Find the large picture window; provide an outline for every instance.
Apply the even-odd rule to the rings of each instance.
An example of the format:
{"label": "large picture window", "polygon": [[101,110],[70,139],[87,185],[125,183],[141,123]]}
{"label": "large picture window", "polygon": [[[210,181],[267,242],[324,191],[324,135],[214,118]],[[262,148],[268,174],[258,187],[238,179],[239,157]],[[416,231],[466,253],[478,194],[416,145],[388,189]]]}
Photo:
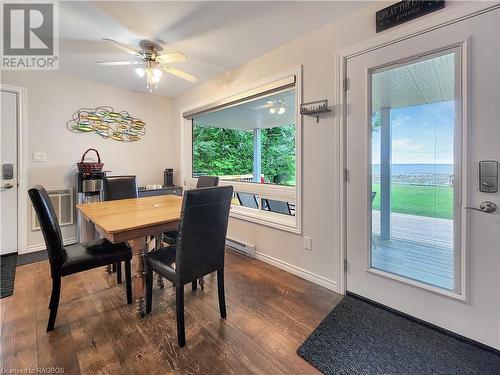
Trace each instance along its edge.
{"label": "large picture window", "polygon": [[297,96],[300,91],[296,74],[281,77],[219,101],[184,112],[185,124],[185,181],[188,186],[194,186],[198,177],[204,175],[219,176],[221,185],[229,184],[234,186],[234,194],[231,215],[240,218],[300,233],[300,127],[297,109],[300,101]]}
{"label": "large picture window", "polygon": [[261,97],[217,111],[193,117],[192,122],[192,168],[193,178],[202,175],[217,175],[223,180],[295,186],[296,169],[295,160],[295,123],[296,119],[295,96],[295,89],[293,88],[272,95]]}

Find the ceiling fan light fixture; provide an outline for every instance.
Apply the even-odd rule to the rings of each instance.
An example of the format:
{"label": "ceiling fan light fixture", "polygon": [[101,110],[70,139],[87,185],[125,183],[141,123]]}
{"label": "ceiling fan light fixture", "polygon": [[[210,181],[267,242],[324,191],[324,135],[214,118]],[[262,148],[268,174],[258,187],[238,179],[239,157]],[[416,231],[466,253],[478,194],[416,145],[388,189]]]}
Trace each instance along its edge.
{"label": "ceiling fan light fixture", "polygon": [[141,78],[143,78],[145,74],[145,72],[144,68],[136,68],[135,71],[137,75]]}
{"label": "ceiling fan light fixture", "polygon": [[278,110],[278,114],[280,114],[280,115],[285,113],[286,109],[284,107],[280,107]]}
{"label": "ceiling fan light fixture", "polygon": [[178,77],[191,82],[196,82],[197,78],[190,74],[178,69],[165,65],[172,62],[184,61],[188,58],[182,53],[178,51],[160,54],[163,49],[161,45],[153,41],[143,40],[140,43],[140,51],[123,43],[114,40],[110,38],[104,38],[104,40],[111,43],[118,48],[141,60],[125,61],[116,61],[96,62],[101,65],[141,65],[134,70],[138,77],[142,78],[146,78],[146,87],[151,93],[153,88],[158,89],[158,85],[162,76],[164,71]]}
{"label": "ceiling fan light fixture", "polygon": [[153,76],[158,78],[159,80],[160,76],[161,78],[163,73],[162,73],[161,69],[157,68],[153,68],[152,72]]}
{"label": "ceiling fan light fixture", "polygon": [[276,112],[276,108],[272,107],[269,109],[269,111],[271,114],[275,114]]}

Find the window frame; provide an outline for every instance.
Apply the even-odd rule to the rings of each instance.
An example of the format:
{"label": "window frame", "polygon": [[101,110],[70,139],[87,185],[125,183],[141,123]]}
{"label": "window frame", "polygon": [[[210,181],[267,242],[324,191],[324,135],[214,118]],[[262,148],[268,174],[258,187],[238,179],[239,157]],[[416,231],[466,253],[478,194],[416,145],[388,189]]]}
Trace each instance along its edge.
{"label": "window frame", "polygon": [[245,192],[259,195],[259,198],[266,198],[286,201],[295,204],[295,216],[289,216],[257,209],[234,205],[231,206],[230,217],[239,219],[291,232],[301,234],[302,228],[302,117],[299,109],[302,102],[302,65],[253,83],[230,91],[225,94],[185,108],[180,111],[181,178],[184,188],[192,188],[196,186],[197,179],[192,177],[192,120],[184,118],[185,113],[195,111],[200,108],[206,108],[212,103],[219,102],[236,95],[243,95],[247,92],[251,92],[253,97],[261,87],[265,95],[265,88],[273,83],[295,75],[295,100],[296,104],[295,113],[296,118],[295,125],[295,152],[296,182],[295,186],[290,186],[229,181],[220,181],[220,186],[232,185],[235,192]]}

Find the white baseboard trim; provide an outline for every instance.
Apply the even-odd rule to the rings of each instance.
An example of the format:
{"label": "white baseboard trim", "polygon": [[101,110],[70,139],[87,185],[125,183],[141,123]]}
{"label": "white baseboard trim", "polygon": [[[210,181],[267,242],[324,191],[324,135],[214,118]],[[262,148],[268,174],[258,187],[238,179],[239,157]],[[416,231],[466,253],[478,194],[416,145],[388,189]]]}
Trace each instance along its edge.
{"label": "white baseboard trim", "polygon": [[258,251],[256,253],[256,259],[260,260],[271,265],[302,278],[324,287],[328,289],[338,293],[337,282],[305,270],[298,267]]}
{"label": "white baseboard trim", "polygon": [[[40,244],[37,244],[28,246],[25,252],[19,253],[21,254],[25,254],[37,251],[45,250],[46,248],[45,242]],[[76,237],[72,238],[64,239],[63,244],[64,246],[74,244],[78,242]]]}

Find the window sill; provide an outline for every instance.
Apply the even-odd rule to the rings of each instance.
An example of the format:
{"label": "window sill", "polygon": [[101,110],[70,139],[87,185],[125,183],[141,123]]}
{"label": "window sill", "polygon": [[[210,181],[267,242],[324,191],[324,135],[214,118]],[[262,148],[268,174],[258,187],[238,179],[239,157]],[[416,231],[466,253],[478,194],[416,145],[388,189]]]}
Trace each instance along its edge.
{"label": "window sill", "polygon": [[237,206],[231,206],[230,217],[262,225],[292,233],[301,234],[301,229],[298,220],[298,216],[292,216],[268,212],[260,210]]}

